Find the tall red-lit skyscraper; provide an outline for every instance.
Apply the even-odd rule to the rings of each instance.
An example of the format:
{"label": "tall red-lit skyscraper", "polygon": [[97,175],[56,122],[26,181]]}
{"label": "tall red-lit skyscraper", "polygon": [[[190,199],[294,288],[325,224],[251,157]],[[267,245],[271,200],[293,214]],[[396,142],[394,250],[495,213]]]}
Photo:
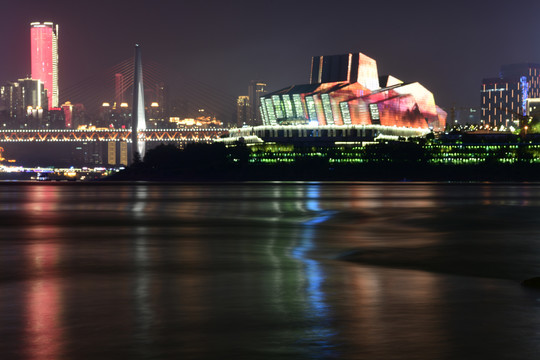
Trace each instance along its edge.
{"label": "tall red-lit skyscraper", "polygon": [[59,102],[58,81],[58,25],[55,26],[52,22],[33,22],[31,25],[31,68],[32,78],[43,82],[48,95],[48,105],[49,109],[58,107]]}

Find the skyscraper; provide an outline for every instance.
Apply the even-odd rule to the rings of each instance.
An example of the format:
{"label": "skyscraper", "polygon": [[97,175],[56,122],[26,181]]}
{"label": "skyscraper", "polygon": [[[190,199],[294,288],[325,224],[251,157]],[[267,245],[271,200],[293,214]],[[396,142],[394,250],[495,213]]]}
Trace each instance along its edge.
{"label": "skyscraper", "polygon": [[262,125],[262,120],[260,114],[260,97],[265,94],[266,94],[266,90],[267,84],[260,81],[251,81],[249,86],[248,93],[250,103],[249,108],[250,115],[249,116],[249,124],[247,125],[253,126]]}
{"label": "skyscraper", "polygon": [[32,78],[43,82],[48,95],[48,109],[57,108],[59,103],[58,80],[58,25],[55,26],[52,22],[34,22],[30,24],[31,26],[31,68]]}
{"label": "skyscraper", "polygon": [[239,96],[237,99],[237,124],[235,124],[239,127],[243,127],[242,126],[249,123],[248,115],[249,116],[250,115],[250,111],[249,96]]}

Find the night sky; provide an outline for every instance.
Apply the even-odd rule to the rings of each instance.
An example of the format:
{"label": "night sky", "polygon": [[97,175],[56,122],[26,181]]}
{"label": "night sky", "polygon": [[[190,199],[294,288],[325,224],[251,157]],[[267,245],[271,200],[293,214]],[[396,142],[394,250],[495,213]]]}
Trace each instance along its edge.
{"label": "night sky", "polygon": [[30,72],[29,40],[29,24],[33,21],[52,21],[60,25],[60,91],[85,79],[100,73],[133,56],[133,44],[141,43],[144,61],[160,63],[171,87],[179,86],[188,78],[210,85],[232,98],[246,94],[249,79],[263,79],[272,91],[294,84],[309,83],[310,56],[362,52],[378,61],[379,74],[391,74],[405,81],[419,81],[434,93],[439,106],[478,106],[481,78],[497,76],[501,64],[520,62],[540,62],[539,28],[540,1],[512,1],[338,1],[299,0],[245,1],[68,1],[58,0],[22,1],[0,0],[0,82],[22,78]]}

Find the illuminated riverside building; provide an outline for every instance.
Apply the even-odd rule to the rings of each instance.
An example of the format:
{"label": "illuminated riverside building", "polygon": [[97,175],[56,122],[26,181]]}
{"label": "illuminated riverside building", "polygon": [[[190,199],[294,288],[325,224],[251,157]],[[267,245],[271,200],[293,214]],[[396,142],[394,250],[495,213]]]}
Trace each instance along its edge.
{"label": "illuminated riverside building", "polygon": [[57,108],[59,103],[58,80],[58,25],[55,26],[52,22],[34,22],[30,24],[31,26],[31,66],[32,78],[41,80],[43,83],[48,95],[48,109]]}
{"label": "illuminated riverside building", "polygon": [[445,127],[446,113],[435,104],[433,94],[418,82],[406,83],[392,76],[378,76],[377,62],[362,53],[313,57],[311,69],[311,84],[295,85],[262,96],[260,110],[264,125],[270,126],[281,125],[295,125],[308,124],[322,126],[380,125],[386,127],[394,127],[441,130]]}
{"label": "illuminated riverside building", "polygon": [[418,82],[406,83],[390,75],[379,76],[376,61],[361,53],[352,54],[312,57],[310,84],[295,85],[261,96],[259,108],[264,125],[250,128],[232,129],[228,132],[230,136],[222,141],[229,144],[240,139],[250,144],[272,141],[294,143],[321,143],[364,142],[384,138],[396,139],[422,136],[433,131],[443,130],[446,122],[446,113],[435,104],[434,95]]}
{"label": "illuminated riverside building", "polygon": [[520,115],[525,115],[527,112],[527,99],[540,97],[540,64],[525,63],[519,64],[505,65],[501,67],[500,77],[496,78],[483,79],[481,90],[481,121],[485,124],[495,127],[518,125]]}

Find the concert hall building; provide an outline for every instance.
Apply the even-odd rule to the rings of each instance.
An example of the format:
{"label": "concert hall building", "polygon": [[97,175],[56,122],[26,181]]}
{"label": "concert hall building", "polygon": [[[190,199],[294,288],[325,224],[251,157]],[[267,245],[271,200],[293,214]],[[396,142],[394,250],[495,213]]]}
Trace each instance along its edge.
{"label": "concert hall building", "polygon": [[405,83],[394,77],[388,75],[379,77],[376,61],[361,53],[356,54],[312,57],[310,84],[291,86],[266,95],[262,97],[260,110],[264,125],[315,123],[321,126],[328,125],[380,125],[439,130],[444,129],[447,114],[435,105],[433,94],[418,82]]}
{"label": "concert hall building", "polygon": [[312,58],[310,84],[295,85],[261,96],[259,109],[264,126],[232,129],[227,143],[241,138],[249,143],[285,140],[289,142],[321,141],[326,142],[349,141],[367,141],[385,137],[398,139],[425,135],[432,131],[444,131],[447,113],[436,105],[433,94],[418,82],[406,83],[390,75],[379,76],[376,61],[361,53],[350,53],[345,55],[317,56]]}

